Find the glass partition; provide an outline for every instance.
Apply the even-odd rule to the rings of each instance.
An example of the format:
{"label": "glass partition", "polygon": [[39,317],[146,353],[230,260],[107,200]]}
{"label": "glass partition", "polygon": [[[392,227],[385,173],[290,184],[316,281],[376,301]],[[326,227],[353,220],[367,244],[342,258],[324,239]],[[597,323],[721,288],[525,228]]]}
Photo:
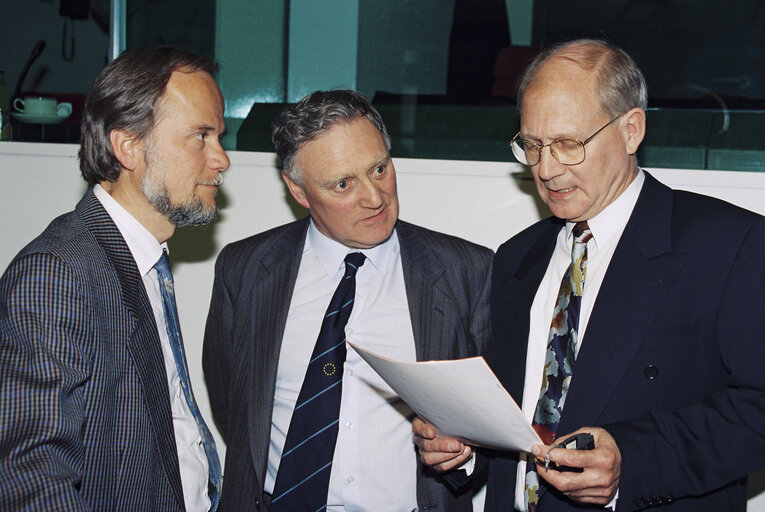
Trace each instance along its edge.
{"label": "glass partition", "polygon": [[[126,45],[172,44],[212,55],[222,64],[218,79],[226,101],[228,149],[271,151],[270,121],[283,106],[314,90],[341,87],[359,89],[379,106],[393,135],[395,155],[402,156],[480,160],[513,160],[507,143],[519,126],[513,100],[518,75],[538,50],[552,43],[579,37],[606,38],[629,51],[644,71],[649,87],[648,135],[639,155],[645,166],[761,170],[764,159],[760,133],[765,132],[765,4],[757,0],[731,0],[724,5],[708,0],[639,1],[635,0],[393,0],[272,0],[255,2],[251,0],[63,0],[55,5],[48,0],[10,3],[7,15],[0,18],[0,46],[19,49],[0,58],[10,90],[18,82],[19,72],[38,38],[48,41],[48,48],[30,69],[23,91],[61,96],[86,94],[89,84],[107,60],[109,7],[117,4],[125,9]],[[71,119],[67,141],[76,136],[76,119]],[[36,126],[20,126],[31,136],[38,132]]]}

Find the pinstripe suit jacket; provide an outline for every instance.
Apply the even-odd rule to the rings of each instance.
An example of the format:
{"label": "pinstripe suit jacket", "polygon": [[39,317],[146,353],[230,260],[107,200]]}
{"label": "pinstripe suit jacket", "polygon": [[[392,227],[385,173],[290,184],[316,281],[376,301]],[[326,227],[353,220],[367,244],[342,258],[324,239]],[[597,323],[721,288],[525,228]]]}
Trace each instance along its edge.
{"label": "pinstripe suit jacket", "polygon": [[[213,412],[227,445],[227,452],[221,510],[263,510],[263,488],[266,471],[277,368],[282,338],[309,222],[306,218],[229,245],[221,253],[216,264],[216,275],[212,301],[206,329],[203,362]],[[418,360],[463,358],[482,352],[489,337],[488,296],[491,250],[398,220],[397,225],[406,290],[410,311]],[[471,492],[455,493],[436,475],[421,467],[418,472],[417,493],[420,510],[460,511],[472,509]]]}
{"label": "pinstripe suit jacket", "polygon": [[183,511],[183,498],[164,363],[154,317],[134,260],[118,230],[90,189],[73,211],[54,220],[44,232],[17,255],[0,281],[0,510],[113,510]]}

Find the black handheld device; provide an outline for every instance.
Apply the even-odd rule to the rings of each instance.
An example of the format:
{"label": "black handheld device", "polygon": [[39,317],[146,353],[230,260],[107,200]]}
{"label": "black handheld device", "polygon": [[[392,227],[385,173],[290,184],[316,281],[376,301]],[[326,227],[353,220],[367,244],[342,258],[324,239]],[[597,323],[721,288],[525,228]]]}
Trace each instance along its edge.
{"label": "black handheld device", "polygon": [[583,450],[591,450],[595,448],[594,439],[591,433],[585,432],[568,437],[561,442],[554,445],[549,449],[545,457],[544,463],[545,469],[553,469],[559,471],[582,472],[582,468],[577,468],[557,465],[549,459],[549,455],[552,450],[556,448]]}

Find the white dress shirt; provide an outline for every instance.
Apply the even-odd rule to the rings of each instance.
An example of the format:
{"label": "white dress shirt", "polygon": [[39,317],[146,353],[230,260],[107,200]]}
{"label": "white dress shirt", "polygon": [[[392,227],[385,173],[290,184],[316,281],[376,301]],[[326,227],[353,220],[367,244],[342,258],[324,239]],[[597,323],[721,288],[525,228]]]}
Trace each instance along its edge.
{"label": "white dress shirt", "polygon": [[[522,407],[523,413],[532,423],[541,388],[542,377],[552,316],[562,279],[571,262],[574,223],[567,222],[558,235],[552,257],[533,301],[530,312],[530,322]],[[600,288],[614,252],[636,203],[645,179],[643,171],[639,170],[638,175],[622,194],[595,217],[587,221],[593,236],[587,244],[588,257],[585,283],[582,297],[578,331],[580,344],[575,348],[577,353],[586,339],[586,328]],[[525,485],[526,463],[522,458],[518,465],[515,497],[517,510],[525,510]],[[572,376],[572,384],[576,378],[576,369]],[[569,432],[558,432],[563,436]]]}
{"label": "white dress shirt", "polygon": [[[348,346],[343,379],[338,435],[330,477],[328,499],[328,511],[411,511],[417,508],[416,484],[417,464],[411,429],[412,412],[354,350]],[[283,338],[277,374],[265,491],[272,494],[283,448],[293,411],[328,304],[344,273],[344,259],[350,249],[322,235],[311,221],[304,248]],[[367,259],[357,272],[354,306],[345,330],[347,340],[374,352],[403,361],[416,361],[416,354],[397,235],[395,231],[386,242],[363,252]]]}
{"label": "white dress shirt", "polygon": [[182,391],[179,377],[166,326],[161,293],[154,265],[167,247],[166,243],[160,244],[154,236],[98,184],[94,188],[94,193],[116,225],[123,237],[136,263],[149,299],[157,326],[164,360],[171,405],[173,425],[179,461],[185,505],[188,511],[209,511],[211,504],[208,494],[209,471],[207,459],[198,427]]}

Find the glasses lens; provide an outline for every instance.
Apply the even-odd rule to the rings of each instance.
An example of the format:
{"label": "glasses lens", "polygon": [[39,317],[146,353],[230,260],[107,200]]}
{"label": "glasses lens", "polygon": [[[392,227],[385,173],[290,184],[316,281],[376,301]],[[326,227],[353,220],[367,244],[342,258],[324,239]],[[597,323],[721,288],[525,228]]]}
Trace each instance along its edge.
{"label": "glasses lens", "polygon": [[512,141],[511,144],[512,151],[516,159],[521,163],[527,165],[535,165],[538,159],[539,153],[537,146],[522,139],[517,138]]}
{"label": "glasses lens", "polygon": [[553,156],[563,165],[575,165],[580,163],[585,159],[584,146],[579,141],[568,139],[563,139],[552,142],[551,146],[551,151],[553,152]]}

